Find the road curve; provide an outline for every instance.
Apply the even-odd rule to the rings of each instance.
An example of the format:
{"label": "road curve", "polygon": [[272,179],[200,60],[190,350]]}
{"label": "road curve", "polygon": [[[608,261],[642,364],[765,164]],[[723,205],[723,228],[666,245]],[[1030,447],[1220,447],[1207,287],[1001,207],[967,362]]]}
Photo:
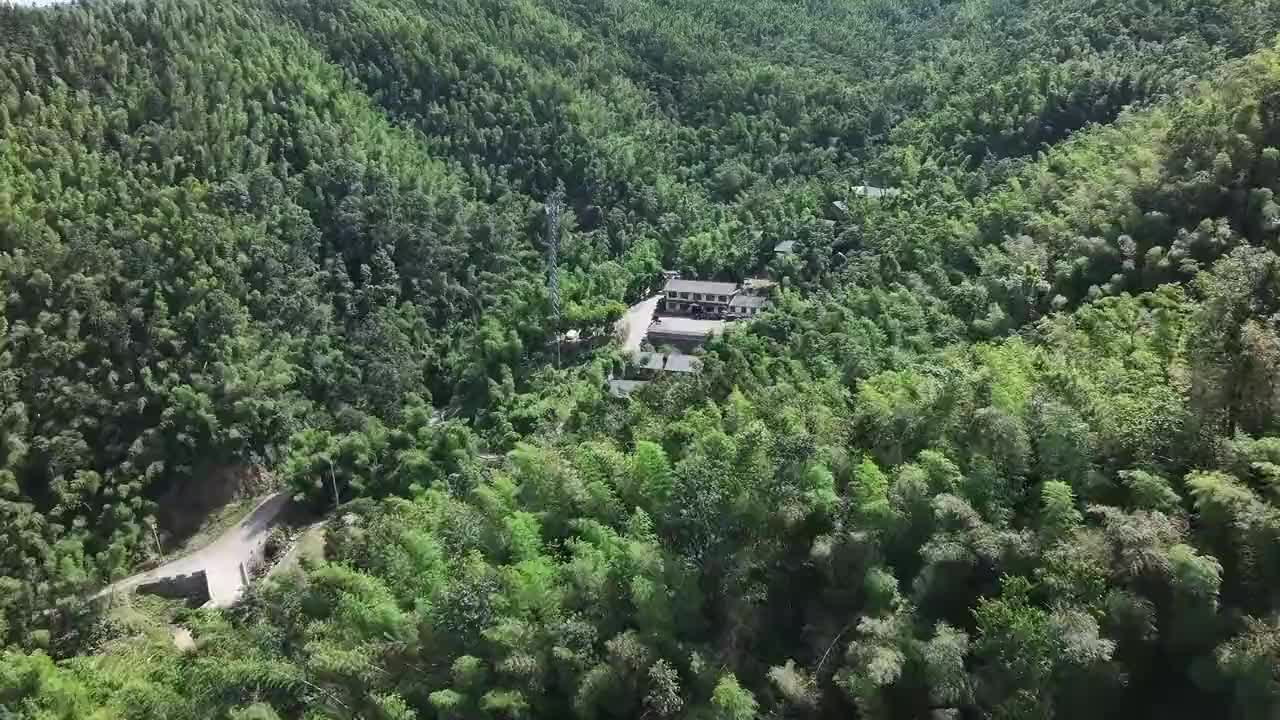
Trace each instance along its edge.
{"label": "road curve", "polygon": [[617,323],[616,331],[623,343],[623,350],[627,352],[639,352],[644,338],[648,331],[658,304],[663,296],[659,293],[631,307]]}
{"label": "road curve", "polygon": [[209,605],[216,607],[228,607],[241,598],[252,569],[262,562],[265,543],[291,498],[287,492],[279,492],[264,499],[238,523],[210,543],[189,554],[142,573],[118,581],[100,591],[96,597],[131,590],[141,584],[164,578],[205,571],[210,595]]}

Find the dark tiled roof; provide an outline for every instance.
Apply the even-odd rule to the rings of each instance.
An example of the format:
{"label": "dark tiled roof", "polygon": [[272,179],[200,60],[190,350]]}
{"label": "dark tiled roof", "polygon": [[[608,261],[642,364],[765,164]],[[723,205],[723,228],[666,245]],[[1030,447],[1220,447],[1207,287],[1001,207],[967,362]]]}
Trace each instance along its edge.
{"label": "dark tiled roof", "polygon": [[758,308],[764,306],[768,303],[768,299],[762,296],[742,295],[738,295],[733,298],[730,303],[730,307]]}
{"label": "dark tiled roof", "polygon": [[694,280],[672,279],[667,282],[664,289],[667,292],[694,293],[716,295],[731,295],[738,291],[738,286],[733,283]]}
{"label": "dark tiled roof", "polygon": [[902,190],[895,188],[881,188],[873,186],[861,185],[863,186],[856,186],[852,188],[854,194],[863,197],[875,199],[886,197],[893,197],[900,194]]}
{"label": "dark tiled roof", "polygon": [[669,372],[693,373],[700,371],[701,361],[694,356],[677,353],[668,355],[665,369]]}
{"label": "dark tiled roof", "polygon": [[634,380],[613,379],[609,381],[609,393],[615,397],[624,398],[649,384],[648,381]]}

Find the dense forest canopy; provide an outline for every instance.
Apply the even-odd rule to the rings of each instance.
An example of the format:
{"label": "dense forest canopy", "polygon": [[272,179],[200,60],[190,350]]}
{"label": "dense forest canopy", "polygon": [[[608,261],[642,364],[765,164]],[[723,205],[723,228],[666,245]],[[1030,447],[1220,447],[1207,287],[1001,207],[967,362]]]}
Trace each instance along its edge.
{"label": "dense forest canopy", "polygon": [[[1280,89],[1280,4],[1272,0],[908,0],[92,0],[50,9],[0,7],[0,717],[41,719],[528,718],[1273,718],[1280,714]],[[95,590],[147,564],[180,539],[165,513],[243,468],[260,468],[318,511],[339,502],[322,558],[260,583],[232,610],[175,611],[192,644],[90,600]],[[625,360],[606,339],[625,307],[658,287],[664,269],[733,282],[765,273],[781,281],[768,311],[707,344],[698,376],[657,381],[626,401],[610,396],[605,381]],[[563,196],[566,210],[556,231],[559,311],[547,286],[545,202]],[[559,339],[573,329],[585,350],[559,355]],[[901,191],[883,199],[858,195],[865,184]]]}

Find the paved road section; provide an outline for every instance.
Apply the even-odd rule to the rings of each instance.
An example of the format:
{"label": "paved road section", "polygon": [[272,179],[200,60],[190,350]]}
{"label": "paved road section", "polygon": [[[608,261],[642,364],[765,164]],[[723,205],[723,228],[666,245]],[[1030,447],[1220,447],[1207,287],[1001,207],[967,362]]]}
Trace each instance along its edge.
{"label": "paved road section", "polygon": [[663,296],[659,294],[632,306],[617,323],[616,330],[623,343],[623,350],[630,352],[639,352],[659,302]]}
{"label": "paved road section", "polygon": [[262,562],[265,543],[270,532],[276,525],[290,498],[289,493],[281,492],[266,498],[238,523],[209,544],[183,557],[110,585],[99,593],[99,597],[111,593],[131,590],[141,584],[169,577],[191,574],[203,570],[206,574],[210,596],[209,605],[222,608],[231,606],[242,596],[253,568]]}

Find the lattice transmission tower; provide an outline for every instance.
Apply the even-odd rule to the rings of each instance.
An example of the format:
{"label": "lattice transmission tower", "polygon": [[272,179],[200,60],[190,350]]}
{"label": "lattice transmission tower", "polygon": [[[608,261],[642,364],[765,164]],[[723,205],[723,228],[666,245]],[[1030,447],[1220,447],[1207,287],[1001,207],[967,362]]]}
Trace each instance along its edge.
{"label": "lattice transmission tower", "polygon": [[555,330],[556,350],[556,368],[560,367],[561,317],[561,305],[558,278],[558,255],[560,240],[560,220],[563,209],[564,190],[562,185],[558,183],[556,188],[548,197],[544,206],[546,218],[545,231],[545,239],[548,269],[547,274],[548,290]]}

